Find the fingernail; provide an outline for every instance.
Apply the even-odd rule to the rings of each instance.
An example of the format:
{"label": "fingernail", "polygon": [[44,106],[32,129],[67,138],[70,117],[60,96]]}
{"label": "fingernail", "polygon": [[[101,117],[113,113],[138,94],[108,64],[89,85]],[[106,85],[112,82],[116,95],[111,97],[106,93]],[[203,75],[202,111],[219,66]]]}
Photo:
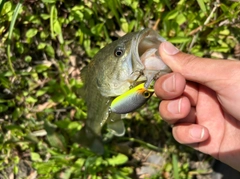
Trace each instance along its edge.
{"label": "fingernail", "polygon": [[205,132],[203,127],[197,126],[195,126],[191,128],[189,132],[192,137],[196,139],[202,139],[204,135]]}
{"label": "fingernail", "polygon": [[168,78],[163,82],[162,87],[166,92],[174,92],[176,88],[175,83],[176,85],[175,78],[175,74],[172,75],[172,76]]}
{"label": "fingernail", "polygon": [[179,114],[181,111],[181,104],[182,98],[176,100],[174,100],[170,102],[169,103],[167,107],[167,109],[170,113],[175,114]]}
{"label": "fingernail", "polygon": [[171,43],[169,42],[163,42],[163,49],[166,54],[170,55],[174,55],[180,51]]}

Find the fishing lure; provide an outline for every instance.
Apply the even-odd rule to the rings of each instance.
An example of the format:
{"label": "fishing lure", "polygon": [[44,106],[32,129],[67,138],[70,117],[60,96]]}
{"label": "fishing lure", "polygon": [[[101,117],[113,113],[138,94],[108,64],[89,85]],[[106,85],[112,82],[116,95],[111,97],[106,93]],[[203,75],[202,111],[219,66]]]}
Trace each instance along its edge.
{"label": "fishing lure", "polygon": [[133,111],[137,109],[143,105],[152,95],[154,92],[154,90],[152,89],[147,89],[144,87],[144,83],[142,83],[137,86],[131,89],[119,96],[114,99],[111,104],[109,108],[109,112],[111,112],[119,114],[125,114]]}

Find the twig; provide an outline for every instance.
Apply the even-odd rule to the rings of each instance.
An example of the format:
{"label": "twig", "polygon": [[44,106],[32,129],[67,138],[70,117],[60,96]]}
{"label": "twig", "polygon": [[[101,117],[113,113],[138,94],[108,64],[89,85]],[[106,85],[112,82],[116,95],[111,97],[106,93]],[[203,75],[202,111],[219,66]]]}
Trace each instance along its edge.
{"label": "twig", "polygon": [[152,28],[153,30],[157,30],[157,27],[160,21],[160,19],[159,17]]}

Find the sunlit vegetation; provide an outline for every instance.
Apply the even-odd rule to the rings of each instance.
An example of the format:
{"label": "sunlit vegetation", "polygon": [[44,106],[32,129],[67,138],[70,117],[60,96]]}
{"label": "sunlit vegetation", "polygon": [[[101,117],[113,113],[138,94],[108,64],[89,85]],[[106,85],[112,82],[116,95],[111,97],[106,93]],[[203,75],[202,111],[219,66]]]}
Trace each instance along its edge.
{"label": "sunlit vegetation", "polygon": [[[73,140],[73,135],[83,127],[86,117],[86,107],[78,92],[82,85],[80,76],[81,70],[102,47],[126,33],[139,30],[147,27],[155,29],[162,36],[174,44],[180,49],[185,52],[204,57],[239,59],[240,21],[239,17],[240,9],[240,4],[236,1],[190,0],[177,1],[173,0],[86,0],[82,1],[32,0],[0,0],[0,125],[0,178],[9,178],[13,176],[20,178],[60,178],[64,179],[77,178],[96,179],[107,178],[111,179],[144,178],[163,178],[190,179],[194,177],[211,173],[211,157],[199,153],[188,147],[179,144],[173,139],[170,126],[161,120],[158,111],[159,99],[154,97],[142,108],[131,114],[124,120],[127,127],[127,131],[124,137],[115,137],[105,143],[105,154],[101,156],[96,155]],[[105,128],[102,132],[107,135]]]}

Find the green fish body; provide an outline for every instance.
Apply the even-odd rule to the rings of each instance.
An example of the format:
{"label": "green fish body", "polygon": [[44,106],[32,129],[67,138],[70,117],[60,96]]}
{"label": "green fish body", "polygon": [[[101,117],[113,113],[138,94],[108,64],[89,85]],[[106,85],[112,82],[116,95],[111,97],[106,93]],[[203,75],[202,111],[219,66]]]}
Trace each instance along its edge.
{"label": "green fish body", "polygon": [[[161,42],[166,41],[157,32],[151,29],[144,29],[143,31],[130,33],[107,45],[97,53],[90,63],[81,71],[81,77],[84,84],[83,91],[80,95],[82,96],[86,103],[87,107],[87,120],[84,129],[79,133],[77,138],[88,147],[99,154],[103,154],[103,146],[101,143],[101,130],[104,124],[107,123],[110,130],[115,136],[122,136],[125,132],[124,124],[121,118],[121,114],[114,113],[109,111],[110,106],[114,98],[127,92],[132,87],[140,83],[145,82],[145,89],[147,89],[152,81],[160,75],[171,71],[168,66],[163,63],[157,54],[157,50]],[[132,100],[126,97],[125,99]]]}

